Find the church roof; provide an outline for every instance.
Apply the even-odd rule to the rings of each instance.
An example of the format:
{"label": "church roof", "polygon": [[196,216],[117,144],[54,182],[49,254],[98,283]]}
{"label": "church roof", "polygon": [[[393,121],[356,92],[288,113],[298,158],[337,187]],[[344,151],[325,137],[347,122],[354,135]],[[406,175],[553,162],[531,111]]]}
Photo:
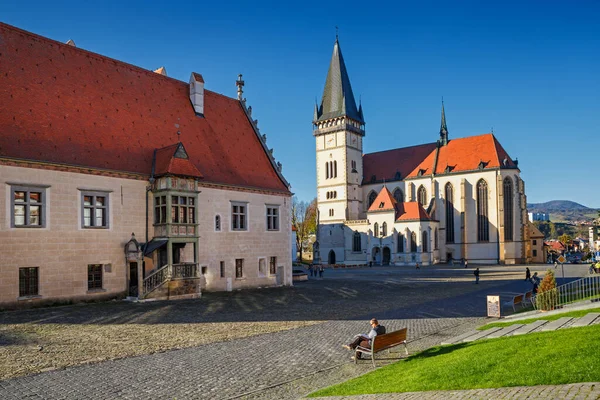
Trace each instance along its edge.
{"label": "church roof", "polygon": [[394,210],[397,203],[393,196],[388,189],[384,186],[375,199],[369,209],[368,212],[386,211],[390,211]]}
{"label": "church roof", "polygon": [[315,122],[343,116],[346,116],[359,122],[364,123],[362,112],[362,108],[357,108],[355,100],[339,43],[336,37],[325,86],[320,107],[317,107],[315,111]]}
{"label": "church roof", "polygon": [[429,143],[420,145],[378,152],[366,154],[363,155],[363,180],[362,184],[368,184],[372,182],[391,181],[403,179],[407,177],[436,147],[436,143]]}
{"label": "church roof", "polygon": [[428,221],[432,220],[423,207],[419,202],[405,202],[397,204],[397,216],[396,221],[413,221],[417,220],[422,221]]}
{"label": "church roof", "polygon": [[[155,149],[169,146],[175,141],[177,129],[192,165],[203,174],[205,182],[269,190],[289,194],[287,184],[278,172],[250,121],[240,101],[208,90],[204,91],[204,117],[197,116],[190,102],[189,84],[148,70],[52,40],[0,23],[0,64],[2,68],[2,83],[0,87],[0,157],[29,160],[150,175]],[[179,171],[182,165],[171,165]]]}
{"label": "church roof", "polygon": [[495,168],[516,168],[516,165],[496,139],[493,134],[490,133],[481,135],[449,140],[447,145],[439,147],[439,154],[437,148],[432,151],[423,161],[412,170],[408,177],[416,177],[426,175],[431,175],[434,165],[436,154],[437,152],[437,165],[435,174],[452,173]]}
{"label": "church roof", "polygon": [[189,160],[188,156],[182,143],[178,143],[155,151],[154,160],[154,175],[158,177],[165,175],[171,175],[187,177],[204,178],[200,172]]}

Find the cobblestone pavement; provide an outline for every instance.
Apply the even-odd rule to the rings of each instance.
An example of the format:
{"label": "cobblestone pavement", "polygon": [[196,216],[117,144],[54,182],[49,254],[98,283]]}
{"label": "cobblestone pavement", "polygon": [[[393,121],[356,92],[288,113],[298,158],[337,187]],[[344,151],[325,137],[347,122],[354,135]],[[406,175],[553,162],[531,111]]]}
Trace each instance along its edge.
{"label": "cobblestone pavement", "polygon": [[[508,293],[522,290],[522,270],[503,267],[482,269],[482,283],[476,286],[471,280],[472,271],[435,269],[416,271],[389,271],[385,269],[346,271],[327,271],[325,279],[306,282],[294,288],[207,295],[199,301],[136,305],[100,305],[37,310],[27,312],[0,314],[1,322],[17,323],[69,321],[75,325],[91,320],[102,323],[133,320],[153,324],[173,321],[189,323],[240,321],[258,321],[308,319],[329,321],[314,325],[276,333],[255,336],[183,349],[80,366],[0,381],[0,399],[42,398],[47,399],[76,399],[153,398],[166,399],[241,398],[274,399],[299,398],[315,390],[367,372],[372,368],[367,361],[356,366],[349,361],[350,354],[340,346],[353,335],[366,330],[368,318],[376,315],[390,330],[409,327],[409,351],[414,352],[428,348],[483,323],[486,294]],[[91,312],[99,307],[105,314],[100,320]],[[392,362],[395,358],[387,357],[381,363]]]}

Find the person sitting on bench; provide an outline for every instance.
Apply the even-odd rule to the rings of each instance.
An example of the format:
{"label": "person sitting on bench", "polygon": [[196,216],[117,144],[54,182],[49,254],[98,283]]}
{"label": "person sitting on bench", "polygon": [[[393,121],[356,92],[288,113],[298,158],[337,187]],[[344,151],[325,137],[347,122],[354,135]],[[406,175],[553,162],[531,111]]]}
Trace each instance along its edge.
{"label": "person sitting on bench", "polygon": [[[386,333],[386,330],[384,326],[379,324],[377,318],[372,318],[370,321],[371,329],[368,334],[362,334],[356,335],[351,343],[343,346],[345,348],[349,350],[353,350],[359,346],[368,348],[371,346],[371,342],[374,337],[378,335],[382,335]],[[360,354],[358,356],[360,359]]]}

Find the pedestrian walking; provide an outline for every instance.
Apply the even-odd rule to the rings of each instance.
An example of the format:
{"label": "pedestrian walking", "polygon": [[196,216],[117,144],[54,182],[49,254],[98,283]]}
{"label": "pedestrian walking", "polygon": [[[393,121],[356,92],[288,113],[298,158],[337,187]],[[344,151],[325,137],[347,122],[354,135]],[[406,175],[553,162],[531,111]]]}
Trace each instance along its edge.
{"label": "pedestrian walking", "polygon": [[311,264],[309,264],[308,268],[311,278],[313,275],[313,265]]}
{"label": "pedestrian walking", "polygon": [[420,266],[418,261],[416,264],[416,269],[420,269]]}
{"label": "pedestrian walking", "polygon": [[319,276],[322,280],[323,276],[324,268],[322,264],[319,268]]}
{"label": "pedestrian walking", "polygon": [[537,293],[540,280],[537,272],[535,272],[532,277],[531,280],[533,287],[532,286],[532,291],[535,295]]}
{"label": "pedestrian walking", "polygon": [[468,266],[468,262],[465,258],[464,263],[464,268],[467,268]]}
{"label": "pedestrian walking", "polygon": [[531,273],[529,268],[527,266],[526,268],[526,274],[525,281],[529,281],[531,278]]}
{"label": "pedestrian walking", "polygon": [[474,274],[476,281],[475,283],[477,284],[479,283],[479,279],[480,273],[479,268],[476,268],[475,272],[474,270]]}

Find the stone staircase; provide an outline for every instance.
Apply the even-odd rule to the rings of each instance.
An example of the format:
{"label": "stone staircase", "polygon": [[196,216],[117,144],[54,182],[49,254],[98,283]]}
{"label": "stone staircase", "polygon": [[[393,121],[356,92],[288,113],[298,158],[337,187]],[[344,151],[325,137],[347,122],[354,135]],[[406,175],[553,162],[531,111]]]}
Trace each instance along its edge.
{"label": "stone staircase", "polygon": [[521,335],[536,332],[554,331],[560,329],[600,324],[600,313],[589,313],[584,316],[579,318],[564,317],[554,321],[538,320],[528,324],[517,324],[508,326],[503,328],[497,327],[482,331],[478,330],[473,330],[441,342],[442,345],[456,344],[466,342],[471,342],[483,339],[489,339],[517,335]]}

